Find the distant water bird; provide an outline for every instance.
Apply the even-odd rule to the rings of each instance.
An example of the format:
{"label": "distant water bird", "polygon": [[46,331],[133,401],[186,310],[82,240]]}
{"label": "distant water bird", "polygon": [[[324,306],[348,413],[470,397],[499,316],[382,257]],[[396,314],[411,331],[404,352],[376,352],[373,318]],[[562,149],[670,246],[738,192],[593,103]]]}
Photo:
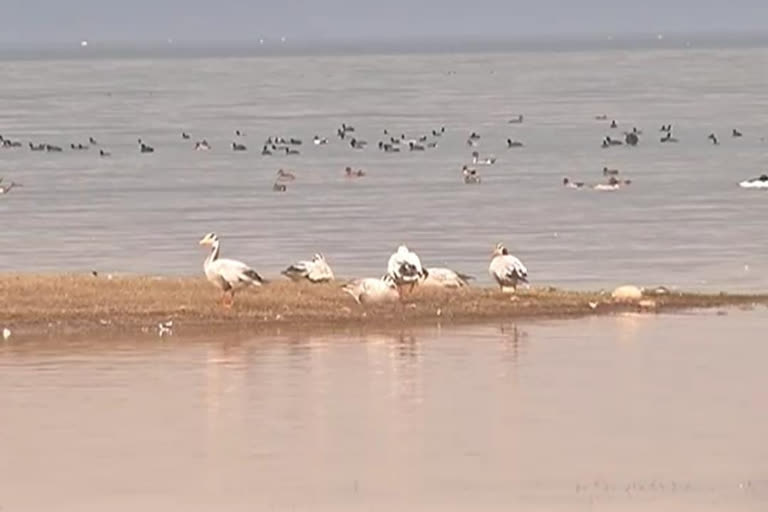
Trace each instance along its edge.
{"label": "distant water bird", "polygon": [[328,144],[328,139],[326,138],[321,138],[318,136],[316,134],[312,142],[316,145],[323,145]]}
{"label": "distant water bird", "polygon": [[302,260],[287,267],[282,274],[294,281],[299,281],[306,280],[312,283],[319,283],[333,281],[335,278],[333,271],[322,253],[316,253],[311,260]]}
{"label": "distant water bird", "polygon": [[630,132],[625,134],[625,143],[630,146],[636,146],[639,142],[639,137],[637,132]]}
{"label": "distant water bird", "polygon": [[522,114],[517,114],[519,115],[515,118],[509,120],[508,123],[511,124],[522,124],[524,119],[524,118]]}
{"label": "distant water bird", "polygon": [[46,149],[46,144],[42,143],[36,145],[31,142],[30,141],[29,146],[29,147],[31,151],[45,151]]}
{"label": "distant water bird", "polygon": [[666,132],[666,135],[661,138],[660,141],[662,143],[677,143],[678,139],[674,137],[673,137],[671,132]]}
{"label": "distant water bird", "polygon": [[187,140],[191,138],[190,134],[186,133],[187,132],[182,132],[181,135],[182,139]]}
{"label": "distant water bird", "polygon": [[71,149],[74,150],[87,150],[90,148],[86,145],[84,145],[79,143],[77,144],[70,144]]}
{"label": "distant water bird", "polygon": [[283,169],[279,169],[276,174],[277,174],[277,181],[282,182],[290,181],[294,181],[296,178],[295,174],[291,172],[284,171]]}
{"label": "distant water bird", "polygon": [[303,143],[304,142],[300,139],[294,138],[290,138],[288,142],[291,145],[302,145]]}
{"label": "distant water bird", "polygon": [[708,139],[713,142],[711,143],[714,145],[719,145],[719,141],[717,137],[714,133],[710,133],[708,136]]}
{"label": "distant water bird", "polygon": [[612,120],[610,126],[610,128],[614,129],[618,127],[616,120]]}
{"label": "distant water bird", "polygon": [[609,117],[605,114],[600,114],[602,115],[598,115],[594,116],[594,119],[597,120],[607,120],[608,118]]}
{"label": "distant water bird", "polygon": [[758,177],[740,182],[739,185],[741,188],[758,189],[768,189],[768,175],[763,174]]}
{"label": "distant water bird", "polygon": [[508,137],[507,142],[507,147],[510,148],[517,148],[522,147],[524,146],[523,142],[515,140],[509,139]]}
{"label": "distant water bird", "polygon": [[743,135],[739,130],[735,129],[733,129],[732,132],[732,137],[742,137]]}
{"label": "distant water bird", "polygon": [[597,184],[592,187],[594,190],[599,191],[614,191],[619,190],[620,186],[618,183],[605,183],[607,184],[600,183],[602,184]]}
{"label": "distant water bird", "polygon": [[472,154],[473,159],[472,163],[475,165],[492,165],[496,163],[496,158],[492,156],[485,158],[480,158],[479,152],[475,151]]}
{"label": "distant water bird", "polygon": [[233,151],[246,151],[247,149],[247,147],[243,144],[238,143],[233,141],[231,146]]}
{"label": "distant water bird", "polygon": [[584,182],[574,182],[569,179],[571,178],[565,177],[562,182],[565,187],[569,188],[578,189],[582,189],[586,186]]}
{"label": "distant water bird", "polygon": [[6,185],[0,185],[0,195],[3,195],[8,193],[14,188],[22,187],[22,185],[13,181]]}
{"label": "distant water bird", "polygon": [[381,148],[384,152],[391,153],[396,152],[400,152],[400,148],[396,146],[391,143],[386,143],[380,142],[379,144],[380,150]]}
{"label": "distant water bird", "polygon": [[152,153],[154,152],[154,148],[148,145],[141,140],[143,139],[138,139],[139,148],[141,153]]}
{"label": "distant water bird", "polygon": [[220,258],[220,245],[219,240],[215,233],[208,233],[199,241],[200,245],[211,247],[211,252],[204,262],[204,272],[208,280],[223,291],[222,303],[227,306],[231,306],[234,302],[234,294],[237,289],[247,286],[261,286],[265,281],[257,272],[244,263],[236,260]]}
{"label": "distant water bird", "polygon": [[355,149],[364,149],[367,144],[367,142],[366,141],[357,139],[353,137],[353,138],[350,139],[350,146]]}
{"label": "distant water bird", "polygon": [[355,132],[355,128],[354,127],[350,125],[347,125],[344,123],[343,122],[340,129],[346,133],[353,132]]}
{"label": "distant water bird", "polygon": [[276,192],[284,192],[287,190],[287,186],[284,184],[279,183],[276,181],[273,185],[272,190]]}
{"label": "distant water bird", "polygon": [[472,139],[468,139],[467,142],[467,146],[472,147],[477,147],[478,145],[477,141]]}
{"label": "distant water bird", "polygon": [[265,156],[269,156],[272,155],[272,152],[267,145],[264,145],[262,150],[261,153],[261,154]]}
{"label": "distant water bird", "polygon": [[408,285],[411,292],[418,281],[425,278],[428,274],[422,266],[419,256],[405,245],[400,245],[395,253],[390,256],[387,268],[387,272],[397,286],[400,291],[403,286]]}
{"label": "distant water bird", "polygon": [[482,180],[476,169],[470,169],[468,166],[464,165],[462,169],[462,174],[463,180],[465,184],[480,184]]}
{"label": "distant water bird", "polygon": [[204,140],[196,142],[195,146],[195,150],[198,151],[208,151],[212,148],[211,147],[205,138]]}
{"label": "distant water bird", "polygon": [[462,288],[469,286],[469,281],[475,278],[469,275],[458,272],[447,268],[437,267],[431,267],[426,269],[426,277],[419,282],[419,286],[437,288],[447,288],[451,289]]}
{"label": "distant water bird", "polygon": [[604,166],[603,170],[602,171],[604,176],[615,176],[619,174],[621,172],[617,169],[608,169],[610,168]]}
{"label": "distant water bird", "polygon": [[246,135],[245,132],[244,132],[240,130],[235,130],[235,136],[240,137],[242,137]]}
{"label": "distant water bird", "polygon": [[623,142],[619,140],[613,139],[609,136],[606,136],[603,140],[602,147],[606,148],[609,147],[615,146],[619,146],[623,145]]}
{"label": "distant water bird", "polygon": [[409,147],[410,151],[425,151],[425,146],[421,144],[411,141],[409,143]]}
{"label": "distant water bird", "polygon": [[355,279],[345,284],[342,288],[342,290],[352,296],[358,304],[370,304],[386,302],[393,302],[398,300],[400,295],[395,282],[388,274],[380,278],[367,278]]}
{"label": "distant water bird", "polygon": [[491,261],[489,267],[489,274],[497,283],[502,291],[506,288],[511,287],[513,291],[516,291],[518,283],[528,283],[528,271],[524,264],[516,257],[510,254],[506,248],[502,243],[498,243],[492,253]]}
{"label": "distant water bird", "polygon": [[299,155],[301,151],[287,147],[283,149],[285,150],[286,155]]}
{"label": "distant water bird", "polygon": [[345,176],[348,178],[354,178],[363,177],[367,174],[361,169],[357,169],[359,170],[355,171],[350,167],[346,167],[345,170]]}
{"label": "distant water bird", "polygon": [[662,125],[660,129],[661,132],[671,132],[672,130],[672,125],[670,124],[668,125]]}
{"label": "distant water bird", "polygon": [[470,140],[479,140],[481,137],[478,133],[474,132],[472,132],[469,137]]}
{"label": "distant water bird", "polygon": [[64,150],[59,146],[47,144],[45,146],[46,151],[49,152],[61,152]]}
{"label": "distant water bird", "polygon": [[102,157],[107,157],[111,156],[111,153],[102,149],[99,150],[99,155]]}
{"label": "distant water bird", "polygon": [[18,141],[13,141],[9,139],[1,139],[2,141],[2,146],[5,148],[17,148],[22,147],[22,143]]}
{"label": "distant water bird", "polygon": [[427,148],[431,149],[439,147],[438,146],[438,142],[436,141],[432,141],[427,143]]}
{"label": "distant water bird", "polygon": [[98,145],[97,141],[93,137],[89,137],[89,144],[92,145]]}

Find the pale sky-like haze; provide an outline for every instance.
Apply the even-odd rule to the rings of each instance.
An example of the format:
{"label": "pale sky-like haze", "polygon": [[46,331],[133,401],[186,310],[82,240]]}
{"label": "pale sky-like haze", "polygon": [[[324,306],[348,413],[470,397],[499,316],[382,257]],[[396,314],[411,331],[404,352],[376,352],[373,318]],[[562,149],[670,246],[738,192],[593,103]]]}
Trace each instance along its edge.
{"label": "pale sky-like haze", "polygon": [[768,19],[768,0],[713,1],[709,0],[463,0],[268,0],[0,0],[0,43],[17,45],[55,43],[81,40],[146,43],[171,38],[180,42],[253,42],[262,37],[276,38],[284,35],[292,40],[383,40],[455,38],[473,39],[497,39],[545,36],[598,36],[664,32],[711,33],[765,32]]}

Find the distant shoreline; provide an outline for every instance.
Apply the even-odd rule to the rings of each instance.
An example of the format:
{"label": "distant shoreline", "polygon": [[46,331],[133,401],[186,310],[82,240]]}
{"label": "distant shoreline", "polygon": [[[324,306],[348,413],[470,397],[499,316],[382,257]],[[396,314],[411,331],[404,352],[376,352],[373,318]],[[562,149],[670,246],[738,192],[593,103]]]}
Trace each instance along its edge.
{"label": "distant shoreline", "polygon": [[243,41],[158,41],[142,42],[89,40],[87,46],[82,46],[81,41],[54,41],[42,43],[0,42],[0,59],[7,60],[158,58],[225,58],[353,56],[358,55],[451,54],[550,52],[611,51],[690,50],[745,48],[768,48],[768,32],[726,33],[661,33],[613,34],[607,32],[603,34],[580,34],[556,36],[527,36],[483,39],[464,37],[449,38],[441,37],[360,40],[354,39],[288,39],[284,42],[276,37]]}
{"label": "distant shoreline", "polygon": [[504,295],[494,288],[473,287],[461,290],[418,290],[404,302],[361,306],[341,290],[342,281],[321,285],[297,284],[286,281],[277,281],[260,288],[250,288],[238,293],[234,307],[229,310],[218,305],[219,292],[202,277],[166,277],[120,276],[112,278],[79,274],[44,275],[36,274],[0,274],[0,329],[9,328],[14,336],[77,333],[116,332],[158,335],[159,323],[172,322],[173,333],[194,334],[203,331],[249,330],[257,332],[264,329],[313,330],[327,328],[419,326],[544,318],[573,318],[629,312],[659,313],[695,309],[768,305],[768,294],[730,294],[670,293],[645,295],[641,301],[619,302],[612,299],[610,293],[565,291],[551,288],[519,291],[516,296]]}

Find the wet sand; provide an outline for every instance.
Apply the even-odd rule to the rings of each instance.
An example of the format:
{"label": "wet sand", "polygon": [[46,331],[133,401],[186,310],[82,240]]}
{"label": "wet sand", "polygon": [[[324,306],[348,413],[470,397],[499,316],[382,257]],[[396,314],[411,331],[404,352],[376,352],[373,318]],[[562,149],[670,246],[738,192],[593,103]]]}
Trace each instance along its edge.
{"label": "wet sand", "polygon": [[82,332],[110,329],[133,330],[172,320],[175,328],[191,332],[214,328],[251,329],[282,327],[310,328],[390,325],[394,322],[411,325],[442,323],[467,323],[520,318],[561,318],[608,314],[630,311],[663,312],[691,309],[768,304],[768,295],[702,294],[673,292],[665,294],[648,294],[639,302],[617,302],[611,298],[610,291],[578,292],[546,288],[520,289],[516,295],[502,294],[498,289],[475,287],[458,291],[418,289],[403,302],[361,306],[340,289],[344,281],[321,285],[299,284],[279,280],[260,288],[251,288],[239,291],[233,308],[229,309],[219,305],[220,292],[201,277],[167,277],[0,274],[1,327],[12,326],[15,332],[43,333]]}

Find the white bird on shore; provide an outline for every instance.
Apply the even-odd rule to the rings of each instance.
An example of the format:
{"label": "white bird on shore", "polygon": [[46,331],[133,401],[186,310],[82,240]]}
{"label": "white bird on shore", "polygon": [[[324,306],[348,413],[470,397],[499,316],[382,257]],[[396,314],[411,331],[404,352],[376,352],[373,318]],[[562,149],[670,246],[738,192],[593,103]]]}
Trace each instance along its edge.
{"label": "white bird on shore", "polygon": [[409,291],[412,291],[414,286],[419,280],[427,277],[427,273],[422,266],[420,259],[417,254],[411,251],[404,245],[400,245],[395,253],[391,255],[388,262],[387,273],[399,288],[406,284],[410,285]]}
{"label": "white bird on shore", "polygon": [[527,270],[523,263],[516,257],[510,254],[502,243],[498,243],[494,249],[489,267],[489,274],[499,285],[503,292],[505,287],[510,287],[515,291],[519,282],[527,283]]}
{"label": "white bird on shore", "polygon": [[333,272],[327,261],[322,253],[318,253],[313,256],[312,260],[302,260],[295,263],[284,270],[282,274],[294,281],[300,281],[305,279],[313,283],[318,283],[332,281],[336,278]]}
{"label": "white bird on shore", "polygon": [[366,304],[397,301],[400,296],[395,283],[388,274],[380,278],[363,278],[353,280],[343,286],[342,290],[352,296],[358,304]]}
{"label": "white bird on shore", "polygon": [[211,246],[211,252],[204,262],[204,271],[207,279],[224,292],[222,303],[230,308],[234,302],[234,294],[237,289],[248,285],[260,286],[266,282],[257,272],[245,264],[236,260],[219,258],[220,254],[220,245],[217,236],[213,233],[208,233],[200,240],[199,245]]}
{"label": "white bird on shore", "polygon": [[738,184],[742,188],[749,188],[768,189],[768,175],[764,174],[759,177],[743,181]]}
{"label": "white bird on shore", "polygon": [[435,267],[426,268],[426,277],[419,282],[420,286],[438,288],[461,288],[469,286],[469,281],[475,278],[471,276],[457,272],[447,268]]}

